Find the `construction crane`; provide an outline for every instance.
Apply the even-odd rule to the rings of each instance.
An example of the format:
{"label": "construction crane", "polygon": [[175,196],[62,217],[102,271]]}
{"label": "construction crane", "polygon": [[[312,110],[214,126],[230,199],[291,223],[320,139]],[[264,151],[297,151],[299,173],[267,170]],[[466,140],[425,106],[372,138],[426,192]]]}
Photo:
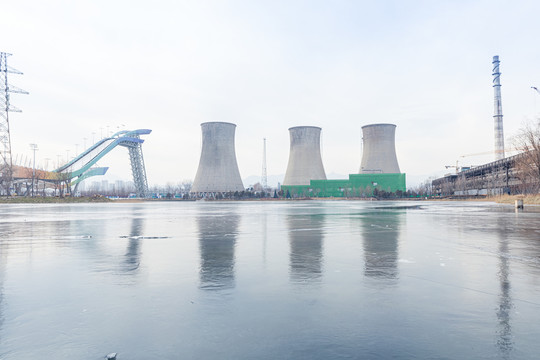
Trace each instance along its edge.
{"label": "construction crane", "polygon": [[472,166],[459,166],[459,160],[456,160],[456,165],[446,165],[445,167],[446,169],[451,168],[455,168],[456,172],[457,175],[459,172],[468,170],[472,168]]}
{"label": "construction crane", "polygon": [[446,165],[445,167],[446,169],[451,168],[455,168],[456,173],[457,175],[460,170],[460,168],[458,164],[459,162],[459,160],[457,160],[456,163],[456,165]]}
{"label": "construction crane", "polygon": [[471,156],[476,156],[483,155],[492,154],[495,152],[493,151],[487,151],[489,152],[472,153],[470,154],[460,155],[460,159],[456,160],[456,165],[449,165],[445,166],[446,169],[451,168],[455,168],[457,174],[461,171],[468,170],[474,166],[466,166],[468,167],[463,166],[459,166],[459,163],[462,159],[463,158]]}
{"label": "construction crane", "polygon": [[[497,152],[497,150],[491,150],[493,151],[488,151],[484,152],[474,153],[462,155],[459,157],[461,158],[473,156],[477,156],[484,155],[492,154]],[[522,151],[522,150],[517,148],[511,147],[513,148],[505,148],[505,151],[511,152],[515,152]]]}
{"label": "construction crane", "polygon": [[[456,160],[456,165],[448,165],[444,167],[447,168],[455,168],[456,170],[456,174],[462,171],[468,170],[475,166],[459,166],[459,164],[460,160]],[[460,159],[467,157],[485,155],[489,155],[494,153],[498,151],[496,150],[491,150],[493,151],[489,151],[460,155]],[[520,151],[519,149],[513,148],[506,148],[505,151],[511,152]]]}

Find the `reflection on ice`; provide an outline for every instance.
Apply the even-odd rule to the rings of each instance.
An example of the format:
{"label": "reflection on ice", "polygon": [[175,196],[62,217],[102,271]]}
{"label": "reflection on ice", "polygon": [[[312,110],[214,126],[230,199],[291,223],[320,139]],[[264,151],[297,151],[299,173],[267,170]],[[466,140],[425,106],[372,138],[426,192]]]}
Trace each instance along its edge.
{"label": "reflection on ice", "polygon": [[292,214],[287,216],[287,223],[289,231],[290,257],[290,278],[293,283],[302,283],[308,281],[319,280],[322,274],[323,248],[323,240],[324,216],[319,214]]}
{"label": "reflection on ice", "polygon": [[134,217],[131,224],[131,228],[128,246],[125,256],[124,265],[124,272],[133,272],[139,268],[140,260],[140,241],[139,237],[141,237],[143,232],[144,222],[144,218]]}
{"label": "reflection on ice", "polygon": [[378,210],[366,214],[362,217],[361,221],[365,263],[365,274],[367,277],[387,279],[396,279],[398,276],[398,261],[399,257],[398,248],[400,228],[404,212]]}
{"label": "reflection on ice", "polygon": [[217,290],[233,288],[234,284],[235,249],[236,239],[240,217],[235,214],[209,214],[196,217],[199,231],[200,269],[200,288],[207,290]]}
{"label": "reflection on ice", "polygon": [[94,204],[34,207],[0,207],[0,359],[72,359],[83,353],[95,359],[113,350],[127,359],[179,358],[336,359],[365,358],[397,359],[456,358],[493,359],[534,358],[538,355],[537,325],[540,321],[540,270],[539,213],[502,211],[495,205],[460,202],[422,202],[422,208],[409,207],[407,202],[313,201],[306,202],[150,202],[142,204]]}
{"label": "reflection on ice", "polygon": [[504,221],[499,223],[501,231],[499,233],[499,266],[498,277],[500,285],[499,306],[497,312],[497,316],[499,323],[498,336],[497,343],[505,359],[510,358],[510,354],[513,348],[512,332],[511,323],[511,318],[510,314],[512,310],[513,306],[511,295],[510,272],[510,268],[508,256],[509,254],[509,247],[508,240],[506,237],[507,232],[503,225]]}

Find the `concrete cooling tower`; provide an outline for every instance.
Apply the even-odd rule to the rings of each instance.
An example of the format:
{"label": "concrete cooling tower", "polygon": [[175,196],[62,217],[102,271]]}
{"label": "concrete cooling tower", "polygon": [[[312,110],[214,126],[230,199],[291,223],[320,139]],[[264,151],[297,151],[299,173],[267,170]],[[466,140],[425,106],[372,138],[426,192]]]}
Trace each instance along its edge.
{"label": "concrete cooling tower", "polygon": [[395,131],[396,125],[392,124],[370,124],[362,127],[363,135],[363,153],[360,170],[359,174],[390,173],[400,173],[400,171],[396,155],[395,144]]}
{"label": "concrete cooling tower", "polygon": [[236,158],[234,142],[236,124],[221,122],[208,122],[201,124],[202,132],[202,148],[199,166],[192,187],[191,192],[195,193],[210,192],[220,192],[243,191],[244,187],[240,175]]}
{"label": "concrete cooling tower", "polygon": [[290,135],[290,149],[289,160],[285,176],[283,181],[283,185],[309,185],[311,180],[326,180],[326,177],[322,161],[320,149],[320,138],[321,128],[310,126],[298,126],[289,129]]}

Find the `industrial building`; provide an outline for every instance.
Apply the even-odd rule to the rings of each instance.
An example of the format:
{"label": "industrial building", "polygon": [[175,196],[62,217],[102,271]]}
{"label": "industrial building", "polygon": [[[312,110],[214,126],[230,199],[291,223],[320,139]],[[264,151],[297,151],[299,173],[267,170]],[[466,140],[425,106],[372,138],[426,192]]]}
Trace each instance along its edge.
{"label": "industrial building", "polygon": [[494,98],[494,149],[495,161],[471,168],[460,167],[456,166],[456,174],[448,174],[432,181],[432,190],[434,195],[441,196],[483,196],[521,193],[526,186],[520,178],[516,164],[520,162],[526,154],[523,153],[505,158],[502,104],[500,73],[500,63],[499,56],[493,56],[492,62],[493,66],[492,70]]}
{"label": "industrial building", "polygon": [[435,196],[479,196],[510,194],[517,194],[522,192],[521,186],[523,185],[518,176],[516,168],[516,164],[523,155],[519,154],[459,172],[455,174],[450,174],[432,181],[432,191]]}
{"label": "industrial building", "polygon": [[326,180],[311,180],[309,185],[305,186],[282,186],[282,190],[289,193],[292,197],[372,197],[374,193],[381,192],[394,193],[398,191],[406,192],[406,175],[402,173],[397,174],[350,174],[348,179]]}
{"label": "industrial building", "polygon": [[[283,191],[293,197],[369,197],[381,192],[392,193],[406,191],[406,175],[400,172],[395,149],[395,131],[396,125],[390,124],[370,124],[362,127],[363,135],[363,154],[359,174],[350,174],[348,179],[339,180],[309,179],[309,183],[305,185],[305,178],[302,184],[291,184],[284,181]],[[313,136],[307,139],[313,143],[305,146],[318,149],[318,136],[316,144]],[[320,152],[315,152],[315,158],[320,160]],[[291,151],[293,139],[291,134]]]}
{"label": "industrial building", "polygon": [[223,122],[207,122],[201,124],[202,134],[202,144],[201,155],[198,169],[193,184],[191,191],[193,193],[214,193],[243,191],[244,189],[237,163],[234,142],[236,125],[231,123]]}

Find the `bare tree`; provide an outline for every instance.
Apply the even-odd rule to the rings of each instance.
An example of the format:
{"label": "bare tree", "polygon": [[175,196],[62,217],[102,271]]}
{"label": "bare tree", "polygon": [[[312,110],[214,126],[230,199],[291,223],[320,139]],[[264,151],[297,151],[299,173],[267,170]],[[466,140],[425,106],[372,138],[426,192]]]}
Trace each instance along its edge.
{"label": "bare tree", "polygon": [[521,153],[516,159],[515,164],[516,172],[521,184],[521,191],[528,193],[538,193],[540,190],[540,121],[535,124],[527,123],[514,138],[514,145]]}
{"label": "bare tree", "polygon": [[189,193],[191,191],[192,185],[193,184],[192,180],[188,179],[184,179],[182,182],[182,186],[183,190],[185,193]]}

